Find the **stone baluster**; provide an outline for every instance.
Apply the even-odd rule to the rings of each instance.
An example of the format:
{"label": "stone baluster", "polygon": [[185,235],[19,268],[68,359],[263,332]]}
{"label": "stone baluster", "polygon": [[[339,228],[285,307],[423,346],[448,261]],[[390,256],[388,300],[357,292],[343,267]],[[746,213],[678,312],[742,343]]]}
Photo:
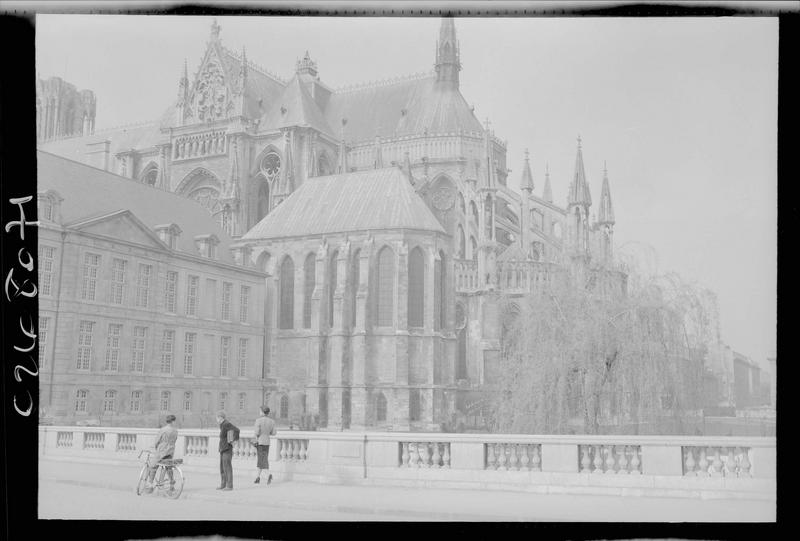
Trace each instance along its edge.
{"label": "stone baluster", "polygon": [[439,468],[441,467],[440,461],[441,457],[439,450],[439,443],[434,442],[433,444],[432,467]]}
{"label": "stone baluster", "polygon": [[629,474],[628,465],[629,465],[627,455],[627,446],[622,445],[619,454],[618,468],[617,473],[620,474]]}
{"label": "stone baluster", "polygon": [[307,454],[308,440],[303,440],[301,441],[300,452],[300,460],[304,462],[307,458]]}
{"label": "stone baluster", "polygon": [[605,446],[606,453],[605,468],[605,474],[616,474],[615,465],[616,467],[615,447],[614,445]]}
{"label": "stone baluster", "polygon": [[508,469],[507,462],[507,456],[506,454],[507,450],[507,446],[503,444],[497,444],[497,449],[499,453],[498,460],[498,470],[502,469],[507,470]]}
{"label": "stone baluster", "polygon": [[739,477],[751,477],[750,468],[751,470],[751,464],[749,460],[749,448],[742,448],[742,456],[739,465]]}
{"label": "stone baluster", "polygon": [[594,453],[593,468],[592,473],[603,473],[603,462],[601,450],[601,446],[595,444],[594,449]]}
{"label": "stone baluster", "polygon": [[720,455],[720,448],[715,446],[714,451],[714,457],[712,463],[712,468],[711,477],[720,477],[723,475],[722,470],[723,463],[722,463]]}
{"label": "stone baluster", "polygon": [[581,467],[581,473],[590,473],[591,471],[590,467],[591,463],[589,454],[590,452],[588,445],[584,445],[579,447],[582,452]]}
{"label": "stone baluster", "polygon": [[425,442],[417,442],[416,446],[417,454],[417,460],[416,464],[418,468],[422,468],[424,466],[428,466],[429,452],[428,444]]}
{"label": "stone baluster", "polygon": [[686,458],[684,464],[685,468],[684,475],[692,477],[697,475],[695,468],[696,464],[694,458],[694,453],[692,447],[685,447],[686,454]]}
{"label": "stone baluster", "polygon": [[287,457],[287,440],[280,439],[282,440],[279,440],[280,447],[280,451],[279,456],[280,456],[280,460],[285,461]]}
{"label": "stone baluster", "polygon": [[520,469],[524,471],[529,470],[530,461],[529,452],[529,448],[532,446],[526,445],[522,445],[520,451],[521,449],[520,464]]}
{"label": "stone baluster", "polygon": [[700,448],[700,459],[698,463],[699,469],[698,476],[705,477],[709,476],[709,467],[710,465],[707,459],[707,455],[708,455],[706,446],[705,447]]}
{"label": "stone baluster", "polygon": [[630,474],[634,475],[638,475],[641,473],[640,470],[639,447],[637,446],[632,446],[632,456],[630,464]]}
{"label": "stone baluster", "polygon": [[737,475],[737,470],[735,448],[733,447],[728,448],[728,452],[725,464],[723,471],[725,476],[736,477]]}
{"label": "stone baluster", "polygon": [[496,469],[496,462],[494,452],[494,448],[492,444],[485,444],[486,458],[486,469]]}
{"label": "stone baluster", "polygon": [[409,464],[409,457],[410,459],[409,450],[409,442],[401,442],[401,466],[407,467]]}
{"label": "stone baluster", "polygon": [[531,469],[532,471],[541,472],[541,466],[540,445],[533,445],[532,448]]}
{"label": "stone baluster", "polygon": [[419,460],[418,452],[417,447],[417,443],[411,442],[409,444],[409,467],[416,467]]}

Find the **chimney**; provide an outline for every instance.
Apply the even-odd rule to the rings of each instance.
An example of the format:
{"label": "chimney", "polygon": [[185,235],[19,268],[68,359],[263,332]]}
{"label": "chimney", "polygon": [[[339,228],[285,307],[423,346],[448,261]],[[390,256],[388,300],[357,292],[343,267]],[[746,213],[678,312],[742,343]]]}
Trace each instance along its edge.
{"label": "chimney", "polygon": [[110,140],[106,140],[93,143],[88,143],[86,153],[87,159],[87,163],[92,166],[108,171],[109,169],[109,162]]}

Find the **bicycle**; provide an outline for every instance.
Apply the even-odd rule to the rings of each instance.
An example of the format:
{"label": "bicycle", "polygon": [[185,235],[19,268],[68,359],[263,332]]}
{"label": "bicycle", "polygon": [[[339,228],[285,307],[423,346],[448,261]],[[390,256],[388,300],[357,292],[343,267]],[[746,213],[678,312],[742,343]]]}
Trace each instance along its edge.
{"label": "bicycle", "polygon": [[[153,488],[158,489],[159,494],[163,493],[168,497],[172,499],[177,499],[181,494],[184,484],[184,476],[178,466],[184,461],[181,459],[162,459],[157,464],[157,468],[153,480]],[[154,451],[145,449],[141,451],[138,456],[140,459],[145,452],[146,455],[136,488],[136,494],[141,495],[148,492],[144,489],[148,486],[148,480],[151,468],[150,461],[150,456]]]}

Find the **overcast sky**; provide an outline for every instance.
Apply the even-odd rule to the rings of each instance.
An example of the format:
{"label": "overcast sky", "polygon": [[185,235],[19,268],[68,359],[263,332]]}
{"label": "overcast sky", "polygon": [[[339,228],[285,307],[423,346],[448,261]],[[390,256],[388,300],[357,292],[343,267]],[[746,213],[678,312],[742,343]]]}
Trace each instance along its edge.
{"label": "overcast sky", "polygon": [[[563,206],[574,165],[577,134],[582,136],[586,171],[595,203],[599,200],[603,164],[606,160],[616,217],[616,244],[626,250],[640,242],[654,247],[660,271],[674,271],[717,292],[720,303],[723,340],[761,364],[774,353],[776,340],[777,107],[778,23],[772,18],[634,19],[591,18],[495,19],[477,18],[456,20],[462,63],[461,90],[481,121],[488,117],[497,136],[508,140],[509,184],[518,188],[524,149],[530,149],[536,194],[541,195],[545,166],[549,162],[554,200]],[[190,78],[199,66],[209,34],[211,17],[43,15],[37,17],[37,69],[42,77],[57,75],[98,95],[96,129],[157,119],[175,97],[184,59],[188,61]],[[432,70],[440,19],[220,17],[223,45],[239,52],[244,45],[248,58],[282,77],[290,78],[297,60],[307,50],[318,63],[321,80],[334,87]]]}

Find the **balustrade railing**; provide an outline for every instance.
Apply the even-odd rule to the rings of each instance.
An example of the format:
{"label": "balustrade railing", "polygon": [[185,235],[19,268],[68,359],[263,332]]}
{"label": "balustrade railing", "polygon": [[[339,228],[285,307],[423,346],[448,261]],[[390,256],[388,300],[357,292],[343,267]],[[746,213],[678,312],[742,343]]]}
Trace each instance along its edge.
{"label": "balustrade railing", "polygon": [[83,449],[103,449],[105,445],[105,432],[86,432],[84,435]]}
{"label": "balustrade railing", "polygon": [[289,438],[278,438],[278,451],[277,456],[279,461],[306,461],[308,458],[309,439]]}
{"label": "balustrade railing", "polygon": [[682,450],[684,458],[683,466],[684,476],[693,477],[751,477],[751,464],[749,459],[750,449],[746,447],[728,447],[714,446],[710,447],[684,446]]}
{"label": "balustrade railing", "polygon": [[583,473],[625,474],[638,475],[642,473],[641,446],[635,445],[579,445],[579,471]]}
{"label": "balustrade railing", "polygon": [[58,431],[56,439],[56,446],[59,448],[69,448],[73,447],[73,432]]}
{"label": "balustrade railing", "polygon": [[226,151],[226,134],[224,130],[216,131],[178,137],[173,143],[172,157],[173,161],[224,154]]}
{"label": "balustrade railing", "polygon": [[450,442],[399,442],[400,458],[399,467],[435,468],[451,468]]}
{"label": "balustrade railing", "polygon": [[541,450],[541,444],[496,443],[484,443],[485,463],[485,469],[490,470],[523,471],[533,471],[538,472],[542,471]]}
{"label": "balustrade railing", "polygon": [[257,457],[257,449],[252,443],[255,438],[247,437],[240,437],[233,445],[233,458],[250,459]]}
{"label": "balustrade railing", "polygon": [[136,451],[137,447],[137,434],[125,433],[118,434],[116,451],[126,452],[127,451]]}
{"label": "balustrade railing", "polygon": [[480,286],[478,271],[477,261],[469,260],[456,260],[454,264],[457,291],[471,291],[476,289]]}
{"label": "balustrade railing", "polygon": [[207,456],[209,453],[209,436],[185,436],[185,445],[184,454],[187,456]]}

